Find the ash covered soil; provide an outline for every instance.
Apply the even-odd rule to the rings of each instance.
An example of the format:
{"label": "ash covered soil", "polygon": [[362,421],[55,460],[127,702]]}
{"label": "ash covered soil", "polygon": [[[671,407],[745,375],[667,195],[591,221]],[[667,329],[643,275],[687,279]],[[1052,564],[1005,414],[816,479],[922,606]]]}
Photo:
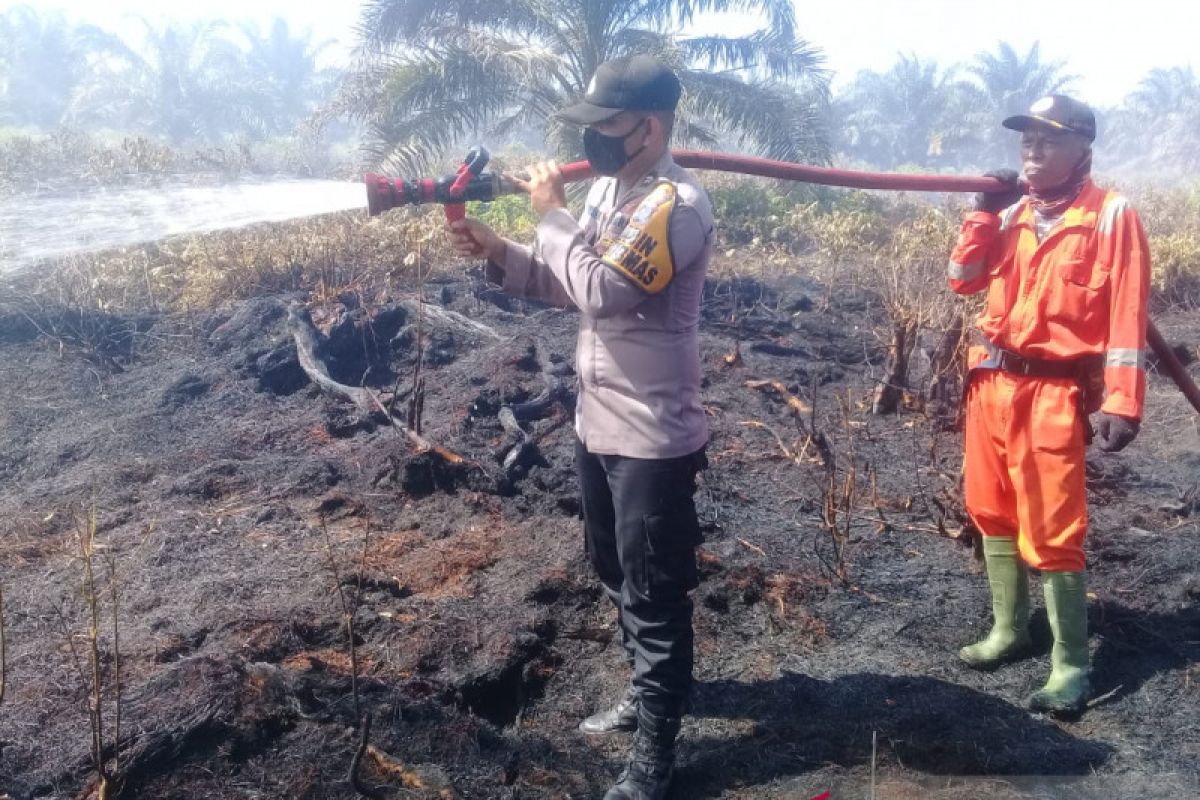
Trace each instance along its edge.
{"label": "ash covered soil", "polygon": [[[341,383],[374,385],[402,418],[410,413],[414,365],[423,350],[422,435],[465,460],[461,465],[421,452],[380,417],[317,390],[299,367],[284,296],[251,300],[220,313],[129,317],[11,314],[0,318],[0,574],[5,596],[7,689],[0,711],[0,796],[62,798],[93,796],[88,713],[85,616],[77,538],[95,508],[98,581],[117,568],[119,648],[105,624],[98,656],[106,685],[122,682],[120,737],[113,745],[111,694],[104,716],[124,798],[353,798],[346,773],[360,745],[341,596],[353,603],[359,702],[374,724],[359,774],[384,797],[598,798],[620,770],[630,738],[583,739],[575,723],[620,693],[626,677],[611,610],[584,560],[572,459],[574,313],[513,302],[471,279],[426,284],[424,312],[412,295],[367,316],[349,301],[312,308],[321,356]],[[867,413],[885,352],[870,331],[879,314],[862,298],[826,299],[800,282],[711,281],[705,298],[702,344],[712,439],[697,501],[705,532],[696,605],[697,682],[672,798],[866,797],[874,766],[877,798],[1066,796],[1073,780],[1085,797],[1189,797],[1200,761],[1200,445],[1195,416],[1167,379],[1152,373],[1144,433],[1124,454],[1091,454],[1090,617],[1096,702],[1080,720],[1060,721],[1027,713],[1022,701],[1047,675],[1049,636],[1043,612],[1034,617],[1040,656],[989,674],[960,667],[954,651],[985,632],[991,616],[982,569],[960,537],[960,435],[915,406],[883,418]],[[1194,351],[1200,339],[1195,313],[1159,315],[1166,336]],[[774,378],[813,409],[798,418],[775,389],[750,383]],[[525,435],[500,422],[515,410]]]}

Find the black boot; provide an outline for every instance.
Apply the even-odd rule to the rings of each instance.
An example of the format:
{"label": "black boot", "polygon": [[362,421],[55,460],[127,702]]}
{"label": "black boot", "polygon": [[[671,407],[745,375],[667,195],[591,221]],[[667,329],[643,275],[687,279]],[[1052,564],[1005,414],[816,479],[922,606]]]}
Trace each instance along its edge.
{"label": "black boot", "polygon": [[675,742],[682,721],[677,717],[656,717],[643,706],[639,710],[637,731],[631,756],[618,781],[605,795],[604,800],[661,800],[666,796],[673,772],[675,756]]}
{"label": "black boot", "polygon": [[637,690],[630,684],[620,700],[611,708],[588,717],[579,724],[579,731],[590,736],[622,731],[632,731],[637,729],[639,704]]}

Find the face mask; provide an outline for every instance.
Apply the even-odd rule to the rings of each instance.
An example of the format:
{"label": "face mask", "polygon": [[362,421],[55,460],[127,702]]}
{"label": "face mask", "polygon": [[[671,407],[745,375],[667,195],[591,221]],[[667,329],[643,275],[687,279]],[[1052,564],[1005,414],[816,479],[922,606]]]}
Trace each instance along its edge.
{"label": "face mask", "polygon": [[645,144],[631,155],[625,152],[625,141],[640,129],[645,119],[643,118],[630,132],[622,136],[610,136],[602,134],[591,128],[585,128],[583,135],[583,148],[589,164],[600,176],[614,176],[633,158],[637,156],[645,149]]}

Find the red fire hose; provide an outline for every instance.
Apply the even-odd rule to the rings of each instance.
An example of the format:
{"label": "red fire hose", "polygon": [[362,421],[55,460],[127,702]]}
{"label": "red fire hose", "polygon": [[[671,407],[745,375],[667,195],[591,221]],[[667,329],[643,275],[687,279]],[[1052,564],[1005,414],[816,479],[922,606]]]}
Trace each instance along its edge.
{"label": "red fire hose", "polygon": [[[931,192],[982,192],[1003,190],[1005,186],[999,179],[987,177],[863,172],[812,166],[740,155],[676,149],[672,154],[676,163],[685,168],[729,172],[777,179],[860,189]],[[369,213],[373,216],[395,207],[412,204],[439,203],[446,205],[447,220],[461,219],[465,201],[490,201],[502,195],[520,193],[519,187],[500,174],[482,172],[490,157],[484,148],[475,148],[468,155],[456,174],[438,179],[408,180],[373,174],[363,176],[367,187]],[[1200,414],[1200,390],[1153,323],[1148,321],[1147,341],[1165,372],[1174,380],[1196,411]],[[586,160],[562,165],[560,170],[566,182],[576,182],[596,177]]]}
{"label": "red fire hose", "polygon": [[1161,369],[1173,380],[1196,411],[1200,414],[1200,389],[1175,354],[1152,321],[1148,321],[1147,336],[1147,343],[1158,358]]}
{"label": "red fire hose", "polygon": [[[672,152],[675,162],[686,168],[720,171],[840,187],[901,191],[942,192],[978,192],[1003,190],[1004,184],[997,179],[988,177],[884,173],[865,172],[819,167],[739,155],[688,150],[677,150]],[[363,177],[367,185],[369,214],[374,215],[399,206],[431,203],[460,204],[465,201],[490,201],[502,195],[520,193],[519,187],[499,174],[481,172],[488,159],[487,150],[474,148],[456,174],[438,179],[407,179],[368,174]],[[559,166],[564,179],[567,183],[583,181],[597,176],[585,160]]]}
{"label": "red fire hose", "polygon": [[[1001,191],[1005,185],[997,179],[986,177],[882,173],[826,168],[740,155],[690,150],[675,150],[672,154],[676,163],[685,168],[728,172],[815,184],[864,189],[931,192],[970,192]],[[575,162],[560,167],[566,181],[571,182],[596,177],[587,162]]]}

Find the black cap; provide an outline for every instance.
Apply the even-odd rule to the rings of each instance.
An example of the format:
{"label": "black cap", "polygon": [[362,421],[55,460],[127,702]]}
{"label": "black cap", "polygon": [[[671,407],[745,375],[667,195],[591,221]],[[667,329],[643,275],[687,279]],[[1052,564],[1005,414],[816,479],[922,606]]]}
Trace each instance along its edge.
{"label": "black cap", "polygon": [[1043,124],[1055,129],[1075,133],[1086,138],[1090,141],[1094,141],[1096,136],[1096,120],[1092,109],[1084,103],[1064,95],[1052,94],[1039,99],[1031,106],[1027,115],[1018,115],[1005,118],[1002,123],[1004,127],[1018,131],[1023,131],[1033,124]]}
{"label": "black cap", "polygon": [[673,71],[649,55],[636,55],[611,60],[600,65],[592,78],[582,101],[559,112],[558,117],[571,123],[587,126],[610,118],[623,111],[675,111],[681,92],[680,82]]}

